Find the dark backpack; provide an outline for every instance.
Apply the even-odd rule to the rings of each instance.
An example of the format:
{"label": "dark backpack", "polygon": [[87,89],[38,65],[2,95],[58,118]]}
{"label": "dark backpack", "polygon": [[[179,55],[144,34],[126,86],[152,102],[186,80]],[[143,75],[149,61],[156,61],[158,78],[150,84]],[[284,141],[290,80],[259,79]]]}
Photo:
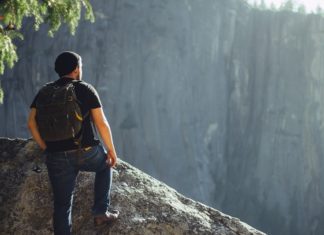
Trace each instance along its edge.
{"label": "dark backpack", "polygon": [[75,92],[74,83],[79,81],[73,81],[59,87],[56,83],[49,83],[44,86],[39,92],[36,102],[36,120],[39,132],[44,141],[57,141],[69,139],[73,138],[79,145],[80,143],[81,135],[80,130],[81,132],[83,118],[79,104]]}

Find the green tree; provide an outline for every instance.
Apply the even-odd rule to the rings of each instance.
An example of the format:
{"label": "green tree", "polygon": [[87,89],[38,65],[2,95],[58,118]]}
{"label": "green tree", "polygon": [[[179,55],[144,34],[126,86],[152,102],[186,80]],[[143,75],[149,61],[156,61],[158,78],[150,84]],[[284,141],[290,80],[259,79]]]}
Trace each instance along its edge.
{"label": "green tree", "polygon": [[258,5],[256,1],[254,1],[253,4],[253,8],[258,8]]}
{"label": "green tree", "polygon": [[270,9],[273,11],[276,11],[277,9],[276,5],[272,2],[270,5]]}
{"label": "green tree", "polygon": [[319,6],[317,6],[316,10],[316,14],[321,15],[322,15],[323,11],[323,9]]}
{"label": "green tree", "polygon": [[[47,23],[49,26],[48,34],[53,37],[55,32],[59,29],[62,24],[67,24],[71,33],[74,34],[80,20],[82,9],[85,9],[84,14],[85,19],[94,22],[94,15],[89,0],[0,0],[0,75],[3,74],[6,66],[12,68],[18,60],[18,56],[16,51],[16,47],[13,40],[17,38],[23,39],[23,35],[18,31],[22,28],[22,23],[25,18],[30,17],[34,19],[34,29],[38,31],[40,24]],[[3,92],[0,86],[0,104],[3,97]]]}
{"label": "green tree", "polygon": [[264,0],[261,0],[260,3],[259,9],[260,8],[262,10],[263,10],[267,9],[267,5],[266,5]]}
{"label": "green tree", "polygon": [[282,4],[281,8],[282,10],[293,11],[294,7],[294,4],[292,0],[287,0],[286,2]]}
{"label": "green tree", "polygon": [[297,11],[298,12],[302,14],[306,14],[306,10],[305,6],[301,4],[298,8]]}

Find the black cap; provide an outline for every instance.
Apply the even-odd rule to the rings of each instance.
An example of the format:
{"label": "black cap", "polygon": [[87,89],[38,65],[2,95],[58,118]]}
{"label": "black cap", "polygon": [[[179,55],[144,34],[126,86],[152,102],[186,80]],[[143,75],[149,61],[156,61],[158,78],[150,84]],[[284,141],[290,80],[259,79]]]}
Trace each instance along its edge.
{"label": "black cap", "polygon": [[78,66],[80,65],[81,61],[81,56],[74,52],[68,51],[64,51],[56,58],[55,65],[55,70],[58,74],[61,77],[70,73]]}

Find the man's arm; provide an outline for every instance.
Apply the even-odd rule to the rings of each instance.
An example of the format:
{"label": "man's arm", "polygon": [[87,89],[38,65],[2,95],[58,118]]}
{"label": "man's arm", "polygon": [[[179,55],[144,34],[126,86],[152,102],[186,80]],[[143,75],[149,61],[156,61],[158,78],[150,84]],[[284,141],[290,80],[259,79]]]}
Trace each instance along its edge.
{"label": "man's arm", "polygon": [[46,145],[42,138],[41,137],[39,132],[38,129],[35,117],[36,117],[36,108],[31,108],[28,120],[28,127],[33,137],[33,138],[37,143],[40,147],[40,148],[44,150],[46,149]]}
{"label": "man's arm", "polygon": [[91,113],[92,119],[98,131],[105,146],[108,150],[107,157],[108,162],[107,163],[112,167],[114,167],[117,161],[117,156],[113,142],[111,131],[109,124],[106,118],[102,108],[94,108],[96,109],[91,109]]}

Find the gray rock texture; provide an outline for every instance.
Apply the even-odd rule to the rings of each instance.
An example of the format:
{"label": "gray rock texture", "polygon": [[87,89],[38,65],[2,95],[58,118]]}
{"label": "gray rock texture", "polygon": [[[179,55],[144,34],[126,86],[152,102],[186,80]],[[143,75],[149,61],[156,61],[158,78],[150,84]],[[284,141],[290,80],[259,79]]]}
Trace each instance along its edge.
{"label": "gray rock texture", "polygon": [[[78,176],[73,214],[74,228],[74,234],[87,235],[96,234],[153,235],[157,234],[174,235],[188,234],[239,235],[260,235],[264,234],[235,218],[231,217],[211,208],[183,196],[173,189],[121,160],[120,159],[113,174],[112,201],[113,206],[121,212],[119,221],[111,226],[105,226],[95,229],[90,211],[92,201],[94,173],[82,173]],[[52,208],[51,193],[47,175],[46,167],[39,161],[42,171],[39,175],[31,170],[36,159],[41,158],[41,153],[35,142],[20,139],[12,140],[0,137],[0,197],[1,201],[0,212],[0,234],[22,234],[26,235],[33,234],[52,234],[51,222]]]}
{"label": "gray rock texture", "polygon": [[324,157],[324,65],[324,19],[318,16],[286,12],[257,11],[238,0],[93,0],[93,5],[97,20],[94,24],[82,21],[75,36],[70,36],[65,27],[52,39],[46,36],[46,27],[35,33],[30,22],[26,22],[24,29],[25,41],[18,42],[20,61],[13,70],[8,70],[0,79],[5,92],[4,104],[0,106],[0,136],[29,138],[26,123],[28,107],[38,89],[47,81],[56,79],[52,65],[57,54],[63,50],[76,50],[83,56],[85,80],[93,84],[98,90],[111,126],[118,153],[128,162],[173,187],[185,195],[240,218],[255,227],[270,234],[287,235],[324,234]]}

